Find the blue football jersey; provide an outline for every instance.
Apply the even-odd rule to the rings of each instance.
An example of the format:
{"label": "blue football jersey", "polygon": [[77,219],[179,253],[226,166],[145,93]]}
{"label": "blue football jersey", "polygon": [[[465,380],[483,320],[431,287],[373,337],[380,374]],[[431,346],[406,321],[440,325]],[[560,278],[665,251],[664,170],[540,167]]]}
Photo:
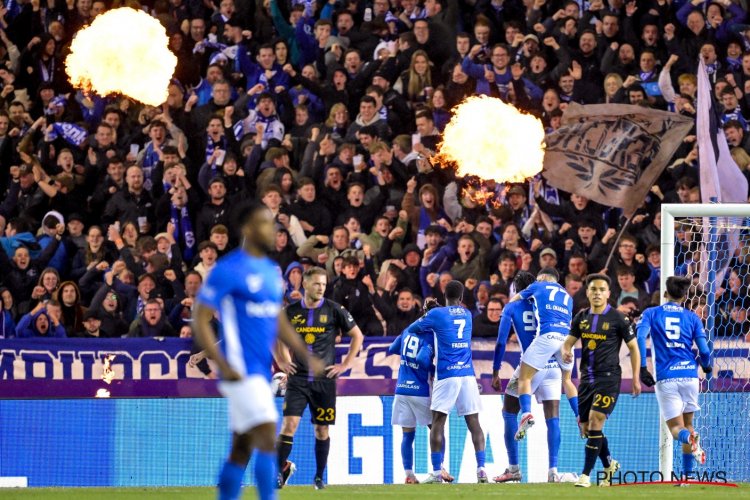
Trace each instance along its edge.
{"label": "blue football jersey", "polygon": [[539,335],[556,332],[565,335],[569,333],[572,319],[573,301],[565,288],[556,283],[541,281],[536,281],[520,293],[522,299],[531,300],[534,306],[534,312],[537,323],[537,330]]}
{"label": "blue football jersey", "polygon": [[408,333],[420,333],[434,336],[433,347],[436,360],[436,381],[451,377],[474,376],[471,346],[472,316],[468,310],[461,306],[435,307],[408,328]]}
{"label": "blue football jersey", "polygon": [[[493,370],[499,369],[505,349],[506,344],[512,328],[515,332],[519,341],[522,352],[529,347],[536,336],[537,332],[537,324],[534,312],[534,305],[528,300],[521,300],[510,303],[504,308],[498,330],[498,337],[497,341],[498,345],[502,345],[501,349],[496,349],[496,356],[493,365]],[[559,366],[556,360],[553,358],[549,360],[547,367],[555,368]]]}
{"label": "blue football jersey", "polygon": [[396,338],[389,348],[389,353],[394,354],[399,354],[401,358],[395,394],[413,396],[430,397],[430,392],[429,380],[430,372],[430,365],[426,366],[422,366],[417,359],[418,354],[430,341],[429,335],[410,333],[406,330]]}
{"label": "blue football jersey", "polygon": [[646,338],[650,333],[655,363],[655,377],[657,381],[672,378],[697,378],[697,364],[695,356],[692,350],[693,342],[700,343],[698,339],[706,337],[701,320],[695,313],[675,303],[669,302],[657,307],[647,309],[642,315],[637,327],[638,338]]}
{"label": "blue football jersey", "polygon": [[276,263],[267,257],[258,258],[250,255],[238,248],[220,259],[212,270],[197,296],[197,301],[219,311],[221,347],[223,353],[231,367],[243,375],[259,374],[265,376],[270,382],[273,357],[272,352],[278,333],[278,318],[282,303],[282,278]]}

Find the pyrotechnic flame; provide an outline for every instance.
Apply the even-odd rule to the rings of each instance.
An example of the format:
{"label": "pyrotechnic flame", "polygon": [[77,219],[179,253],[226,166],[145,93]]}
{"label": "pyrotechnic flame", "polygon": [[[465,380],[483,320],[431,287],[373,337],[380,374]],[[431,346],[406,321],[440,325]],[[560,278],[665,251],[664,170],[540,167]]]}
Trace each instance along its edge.
{"label": "pyrotechnic flame", "polygon": [[168,39],[165,28],[154,18],[144,12],[129,8],[118,8],[97,16],[91,25],[79,31],[72,41],[70,53],[66,60],[67,72],[73,85],[88,91],[93,90],[101,96],[119,93],[149,105],[158,106],[166,100],[168,84],[175,70],[177,58],[168,48]]}
{"label": "pyrotechnic flame", "polygon": [[526,114],[496,98],[484,96],[473,96],[465,100],[453,110],[454,115],[445,129],[442,142],[435,160],[441,163],[455,163],[460,176],[473,175],[485,180],[493,179],[500,183],[509,182],[521,182],[537,174],[542,170],[544,155],[544,129],[540,120],[532,115]]}
{"label": "pyrotechnic flame", "polygon": [[113,354],[109,354],[104,357],[103,366],[102,380],[107,384],[111,384],[111,383],[115,376],[115,371],[111,368],[111,364],[114,360],[116,356]]}
{"label": "pyrotechnic flame", "polygon": [[97,398],[109,398],[111,394],[110,393],[107,389],[102,388],[102,389],[97,390],[97,392],[95,396]]}

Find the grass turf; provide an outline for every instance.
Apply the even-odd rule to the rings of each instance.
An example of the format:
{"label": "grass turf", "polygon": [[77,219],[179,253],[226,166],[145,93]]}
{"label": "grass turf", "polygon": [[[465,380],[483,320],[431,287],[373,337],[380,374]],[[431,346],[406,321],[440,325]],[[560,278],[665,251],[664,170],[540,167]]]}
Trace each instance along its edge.
{"label": "grass turf", "polygon": [[[657,498],[661,500],[694,498],[704,500],[735,498],[750,498],[750,484],[744,483],[735,488],[701,485],[692,485],[687,488],[679,488],[669,485],[653,485],[586,489],[574,488],[572,484],[508,484],[504,485],[490,484],[484,485],[472,484],[450,485],[392,485],[330,486],[323,491],[314,491],[311,486],[292,486],[280,491],[279,500],[302,500],[318,496],[322,498],[347,500],[380,497],[398,499],[437,498],[445,499],[483,497],[540,498],[554,496],[555,500],[589,497],[600,499],[648,499]],[[215,489],[211,488],[30,488],[26,489],[0,489],[0,497],[4,500],[27,499],[60,499],[83,500],[91,499],[124,500],[178,499],[183,500],[215,498]],[[255,498],[254,490],[246,488],[244,497],[248,499]]]}

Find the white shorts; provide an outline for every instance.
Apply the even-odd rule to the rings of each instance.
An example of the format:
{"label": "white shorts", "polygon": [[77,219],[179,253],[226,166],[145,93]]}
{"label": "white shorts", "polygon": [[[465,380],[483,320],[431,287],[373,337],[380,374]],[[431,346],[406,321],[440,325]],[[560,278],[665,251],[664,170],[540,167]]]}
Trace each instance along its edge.
{"label": "white shorts", "polygon": [[550,359],[554,357],[559,364],[561,369],[568,372],[572,371],[573,366],[573,362],[565,363],[563,361],[561,349],[565,340],[565,335],[561,333],[548,333],[536,337],[529,346],[523,353],[521,357],[522,362],[538,370],[544,369]]}
{"label": "white shorts", "polygon": [[222,381],[217,385],[221,394],[228,400],[229,410],[229,424],[232,431],[238,434],[243,434],[260,425],[268,423],[275,423],[279,420],[274,400],[274,396],[269,383],[264,376],[255,374],[236,382]]}
{"label": "white shorts", "polygon": [[430,408],[430,397],[402,395],[397,394],[394,398],[392,410],[392,417],[391,424],[411,428],[415,428],[418,426],[426,426],[432,424],[432,414]]}
{"label": "white shorts", "polygon": [[[562,389],[561,386],[562,373],[558,366],[553,368],[546,368],[538,371],[531,379],[531,393],[535,395],[537,402],[549,401],[553,400],[560,401]],[[505,394],[518,398],[518,379],[521,367],[517,367],[514,372],[505,390]]]}
{"label": "white shorts", "polygon": [[655,391],[660,411],[665,420],[669,420],[685,413],[689,413],[699,411],[700,407],[698,403],[699,383],[698,378],[677,378],[673,379],[667,379],[656,382]]}
{"label": "white shorts", "polygon": [[450,414],[451,410],[455,407],[459,416],[471,415],[479,413],[482,409],[481,401],[476,379],[472,376],[464,376],[462,377],[451,377],[439,380],[434,382],[430,409],[436,411],[446,414]]}

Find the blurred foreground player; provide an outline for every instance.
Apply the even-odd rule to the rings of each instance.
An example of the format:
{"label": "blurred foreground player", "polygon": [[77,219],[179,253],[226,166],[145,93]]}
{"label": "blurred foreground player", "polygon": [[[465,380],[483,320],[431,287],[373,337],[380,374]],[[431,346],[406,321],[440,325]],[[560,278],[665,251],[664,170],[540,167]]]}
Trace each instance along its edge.
{"label": "blurred foreground player", "polygon": [[[265,254],[273,247],[275,239],[275,226],[268,210],[261,205],[249,203],[237,211],[244,241],[243,245],[218,261],[197,297],[193,320],[193,326],[196,339],[218,366],[221,373],[220,392],[228,399],[230,422],[233,438],[230,454],[220,474],[218,486],[219,500],[240,498],[242,479],[253,449],[257,450],[254,470],[259,497],[264,500],[276,498],[275,484],[276,470],[275,447],[275,434],[278,417],[270,384],[273,350],[277,337],[295,350],[300,356],[309,357],[306,349],[281,310],[282,296],[282,285],[277,265]],[[221,322],[221,352],[216,345],[216,337],[211,322],[217,312]],[[322,362],[311,357],[306,360],[320,372],[323,367]]]}
{"label": "blurred foreground player", "polygon": [[590,306],[577,314],[572,323],[570,333],[565,340],[562,350],[565,362],[573,362],[573,346],[580,339],[582,346],[580,367],[579,409],[582,431],[587,437],[585,448],[585,461],[582,474],[576,483],[575,487],[590,487],[590,473],[599,457],[608,476],[598,485],[609,486],[613,474],[621,465],[611,458],[607,439],[603,433],[604,425],[614,409],[620,390],[621,377],[620,356],[621,342],[625,342],[629,350],[633,374],[632,381],[632,396],[637,397],[641,392],[639,376],[640,359],[636,337],[629,319],[607,303],[610,297],[610,278],[603,274],[591,274],[586,279],[586,293]]}
{"label": "blurred foreground player", "polygon": [[[323,477],[330,448],[329,425],[335,425],[336,378],[350,368],[363,343],[363,334],[351,315],[343,306],[324,297],[327,284],[327,275],[325,269],[314,267],[305,271],[303,278],[304,294],[302,299],[286,307],[285,311],[299,339],[303,339],[309,351],[320,357],[325,364],[325,373],[318,377],[311,373],[306,362],[307,356],[295,353],[291,360],[286,349],[280,350],[278,358],[279,366],[288,376],[281,430],[277,444],[279,469],[277,487],[282,488],[297,468],[288,458],[293,448],[293,439],[305,408],[309,406],[314,424],[316,469],[314,480],[315,489],[324,489]],[[335,364],[335,349],[336,337],[343,333],[351,337],[349,351],[340,364]]]}
{"label": "blurred foreground player", "polygon": [[[700,408],[698,402],[699,382],[695,357],[692,350],[693,342],[698,346],[701,367],[706,375],[712,372],[710,352],[701,320],[695,313],[681,305],[685,300],[691,282],[688,278],[672,276],[666,280],[665,304],[644,311],[638,326],[638,343],[641,355],[641,377],[646,386],[656,385],[656,394],[660,412],[665,419],[673,438],[682,444],[683,477],[689,479],[696,459],[700,465],[705,463],[706,455],[700,444],[700,438],[693,428],[693,416]],[[647,369],[646,337],[651,336],[655,363],[656,381]]]}
{"label": "blurred foreground player", "polygon": [[[531,390],[543,407],[546,420],[549,468],[548,473],[548,482],[560,482],[561,477],[557,469],[558,457],[561,441],[559,417],[559,403],[561,395],[561,384],[565,390],[568,401],[576,417],[578,417],[578,394],[569,371],[561,371],[559,364],[553,356],[544,367],[531,378]],[[512,327],[515,332],[523,353],[531,344],[536,334],[536,322],[533,312],[533,304],[528,300],[520,300],[507,305],[505,309],[499,326],[493,366],[492,386],[497,391],[501,389],[499,372],[510,332]],[[518,415],[520,408],[518,397],[518,380],[520,369],[519,364],[508,383],[503,398],[504,439],[510,467],[502,474],[493,478],[496,483],[513,482],[521,482],[522,476],[518,459],[518,442],[514,439],[518,426]],[[523,291],[536,280],[535,275],[520,270],[512,281],[516,293]]]}
{"label": "blurred foreground player", "polygon": [[436,373],[431,402],[432,424],[430,436],[431,461],[433,470],[424,483],[441,483],[444,442],[444,428],[449,413],[455,407],[459,416],[464,417],[473,442],[477,463],[477,479],[479,483],[487,483],[488,479],[485,469],[485,437],[479,422],[479,413],[481,409],[481,401],[473,367],[471,345],[472,317],[470,311],[461,305],[464,289],[462,282],[454,280],[446,284],[445,295],[446,306],[434,308],[408,328],[408,333],[426,335],[432,340],[426,343],[418,356],[435,357]]}

